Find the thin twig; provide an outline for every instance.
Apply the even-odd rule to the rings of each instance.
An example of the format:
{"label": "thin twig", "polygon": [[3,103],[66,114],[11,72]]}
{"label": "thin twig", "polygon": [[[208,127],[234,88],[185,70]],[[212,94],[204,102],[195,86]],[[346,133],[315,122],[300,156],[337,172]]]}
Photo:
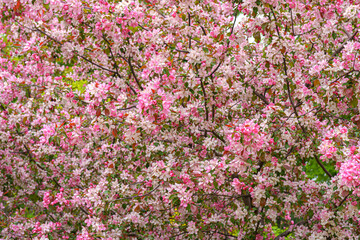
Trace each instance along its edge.
{"label": "thin twig", "polygon": [[277,19],[275,14],[273,10],[273,7],[270,8],[275,20],[275,24],[277,33],[279,38],[281,38],[280,32],[278,27],[277,24]]}
{"label": "thin twig", "polygon": [[[201,77],[200,79],[201,87],[203,92],[204,100],[205,109],[206,115],[206,121],[208,121],[208,114],[209,116],[207,105],[207,97],[205,88]],[[205,131],[205,135],[208,135],[206,134],[207,132]]]}
{"label": "thin twig", "polygon": [[253,93],[257,96],[267,105],[269,105],[269,101],[265,98],[266,97],[262,95],[257,92],[258,91],[253,90]]}
{"label": "thin twig", "polygon": [[140,83],[136,75],[132,65],[131,63],[131,59],[129,56],[128,62],[129,66],[133,76],[134,76],[136,82],[140,89],[143,90],[143,88]]}
{"label": "thin twig", "polygon": [[293,17],[292,10],[290,7],[291,20],[292,32],[293,36],[296,36],[294,29],[294,22]]}
{"label": "thin twig", "polygon": [[330,59],[327,61],[329,62],[333,60],[335,56],[341,52],[344,48],[346,43],[349,41],[353,40],[356,35],[357,35],[358,31],[357,29],[350,38],[347,39],[349,40],[347,40],[332,54]]}
{"label": "thin twig", "polygon": [[[112,73],[116,73],[116,72],[110,69],[108,69],[86,58],[78,53],[77,52],[76,50],[73,50],[73,53],[86,61],[98,67],[99,68]],[[35,30],[31,29],[34,31],[37,31],[43,34],[58,44],[62,46],[63,44],[54,38],[47,34],[47,33],[36,27],[35,26]]]}
{"label": "thin twig", "polygon": [[331,84],[332,84],[338,81],[344,77],[348,75],[353,72],[355,72],[355,70],[352,70],[342,75],[330,83]]}
{"label": "thin twig", "polygon": [[145,194],[141,195],[137,195],[133,196],[125,197],[113,200],[108,201],[110,202],[113,202],[118,201],[132,199],[137,198],[141,198],[149,195],[155,191],[160,187],[160,183],[159,185],[149,192]]}
{"label": "thin twig", "polygon": [[224,143],[226,143],[226,142],[223,137],[222,137],[213,130],[210,132],[214,134],[213,135]]}

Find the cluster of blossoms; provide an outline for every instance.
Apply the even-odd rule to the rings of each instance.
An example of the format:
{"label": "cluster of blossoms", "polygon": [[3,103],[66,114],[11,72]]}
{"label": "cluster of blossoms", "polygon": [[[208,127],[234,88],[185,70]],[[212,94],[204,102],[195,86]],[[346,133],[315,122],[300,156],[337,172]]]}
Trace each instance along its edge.
{"label": "cluster of blossoms", "polygon": [[360,234],[360,154],[358,150],[360,145],[360,61],[360,0],[282,0],[278,1],[198,0],[0,0],[0,239],[69,239],[84,240],[107,239],[252,239],[263,240],[291,238],[298,239],[357,239]]}
{"label": "cluster of blossoms", "polygon": [[[340,143],[341,142],[347,140],[348,140],[347,134],[349,130],[345,127],[337,127],[339,128],[334,128],[329,130],[324,133],[324,138],[323,138],[321,143],[319,146],[319,153],[323,155],[319,158],[323,160],[323,161],[327,161],[327,160],[336,158],[337,147],[336,146],[342,147]],[[339,161],[341,162],[340,158]]]}
{"label": "cluster of blossoms", "polygon": [[170,96],[160,87],[161,83],[160,80],[157,79],[148,85],[146,89],[139,94],[137,107],[145,117],[147,115],[147,119],[152,122],[156,121],[158,117],[161,120],[166,120],[169,114],[170,108],[172,104],[171,96]]}
{"label": "cluster of blossoms", "polygon": [[256,155],[258,151],[263,149],[265,144],[265,139],[266,135],[260,132],[260,128],[258,124],[255,123],[251,120],[247,120],[242,124],[234,128],[234,133],[233,133],[227,137],[229,142],[229,146],[225,147],[224,150],[233,152],[239,156],[245,161],[252,155]]}
{"label": "cluster of blossoms", "polygon": [[358,188],[360,185],[360,156],[357,154],[350,159],[352,160],[349,160],[341,165],[340,173],[341,175],[341,179],[342,183],[352,188]]}

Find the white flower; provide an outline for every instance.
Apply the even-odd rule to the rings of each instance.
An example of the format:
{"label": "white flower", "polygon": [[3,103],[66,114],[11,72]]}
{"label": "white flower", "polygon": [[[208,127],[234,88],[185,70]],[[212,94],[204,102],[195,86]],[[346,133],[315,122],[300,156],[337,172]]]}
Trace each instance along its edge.
{"label": "white flower", "polygon": [[347,8],[346,9],[344,13],[344,16],[350,18],[355,17],[356,15],[360,10],[359,6],[355,5],[351,5]]}
{"label": "white flower", "polygon": [[191,221],[188,223],[188,225],[187,229],[188,233],[193,234],[197,234],[198,230],[196,227],[196,226],[195,222]]}

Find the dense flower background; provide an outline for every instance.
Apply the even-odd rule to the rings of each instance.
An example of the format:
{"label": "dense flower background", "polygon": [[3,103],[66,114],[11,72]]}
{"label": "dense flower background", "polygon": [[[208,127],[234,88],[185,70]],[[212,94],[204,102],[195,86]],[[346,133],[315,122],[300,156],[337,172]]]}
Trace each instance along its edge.
{"label": "dense flower background", "polygon": [[283,1],[261,0],[107,0],[0,0],[0,237],[4,239],[234,239],[358,239],[360,235],[360,146],[359,80],[360,62],[360,0],[291,0]]}

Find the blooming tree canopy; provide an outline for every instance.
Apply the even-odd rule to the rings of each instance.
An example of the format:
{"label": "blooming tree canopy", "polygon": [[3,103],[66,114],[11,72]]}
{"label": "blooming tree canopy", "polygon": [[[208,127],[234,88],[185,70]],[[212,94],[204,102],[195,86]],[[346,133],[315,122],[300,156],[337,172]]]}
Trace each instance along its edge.
{"label": "blooming tree canopy", "polygon": [[[359,198],[360,194],[360,85],[359,80],[360,72],[360,0],[246,0],[242,1],[212,0],[0,0],[0,7],[0,238],[15,239],[277,239],[357,239],[360,234]],[[326,178],[323,182],[307,173],[310,168],[320,169]]]}

